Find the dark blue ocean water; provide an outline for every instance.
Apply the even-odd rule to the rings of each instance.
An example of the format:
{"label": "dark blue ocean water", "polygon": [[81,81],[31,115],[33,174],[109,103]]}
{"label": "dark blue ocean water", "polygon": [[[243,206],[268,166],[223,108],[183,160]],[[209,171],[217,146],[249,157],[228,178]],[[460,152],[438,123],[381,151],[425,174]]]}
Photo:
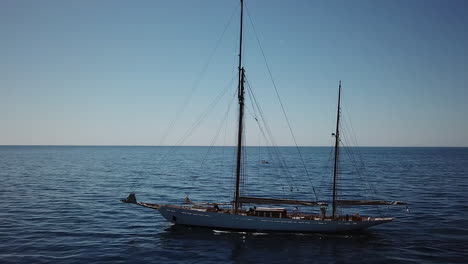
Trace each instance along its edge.
{"label": "dark blue ocean water", "polygon": [[[152,263],[347,263],[354,262],[377,263],[464,263],[468,257],[468,148],[355,148],[349,150],[365,162],[366,174],[358,177],[344,151],[339,193],[344,197],[383,198],[410,202],[409,212],[403,207],[383,207],[378,210],[361,208],[345,208],[340,213],[352,213],[359,209],[361,213],[373,213],[398,218],[394,222],[375,227],[360,233],[332,235],[320,234],[305,234],[221,232],[200,228],[174,227],[163,219],[157,211],[122,203],[118,200],[134,190],[141,201],[164,203],[179,203],[187,195],[197,201],[230,200],[233,192],[233,148],[179,147],[162,159],[170,149],[166,147],[17,147],[1,146],[0,151],[0,263]],[[301,148],[308,175],[305,171],[295,148],[278,148],[287,166],[283,168],[271,148],[247,148],[246,171],[248,175],[244,181],[245,193],[268,196],[314,199],[312,185],[321,200],[330,200],[331,174],[330,148]],[[270,164],[262,164],[258,160],[269,160]]]}

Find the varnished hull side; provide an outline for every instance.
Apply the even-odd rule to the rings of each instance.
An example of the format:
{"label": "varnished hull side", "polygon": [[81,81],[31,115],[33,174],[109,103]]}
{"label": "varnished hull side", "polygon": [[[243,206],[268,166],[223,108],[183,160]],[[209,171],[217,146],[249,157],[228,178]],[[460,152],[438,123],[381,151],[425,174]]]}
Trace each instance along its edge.
{"label": "varnished hull side", "polygon": [[265,231],[296,232],[343,232],[361,230],[376,225],[392,221],[392,218],[378,218],[370,220],[357,221],[325,220],[307,220],[301,219],[279,218],[262,217],[241,215],[237,215],[213,212],[200,211],[191,209],[165,205],[161,205],[159,211],[164,218],[173,223],[178,224],[223,229]]}

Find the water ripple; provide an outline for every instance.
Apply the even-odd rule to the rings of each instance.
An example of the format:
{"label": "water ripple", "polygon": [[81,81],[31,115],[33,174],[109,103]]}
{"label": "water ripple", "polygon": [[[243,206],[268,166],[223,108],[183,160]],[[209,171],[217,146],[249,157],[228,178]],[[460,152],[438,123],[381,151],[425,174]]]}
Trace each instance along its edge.
{"label": "water ripple", "polygon": [[[360,193],[364,186],[371,185],[379,197],[410,202],[409,212],[400,208],[383,207],[378,211],[363,207],[364,212],[396,216],[396,221],[359,233],[333,235],[325,234],[303,234],[231,232],[174,226],[167,222],[155,211],[121,203],[117,200],[135,189],[142,200],[166,203],[180,202],[187,193],[194,200],[230,200],[233,183],[231,162],[233,149],[223,150],[216,148],[208,155],[202,168],[200,160],[209,149],[202,147],[179,147],[165,164],[157,164],[161,149],[146,147],[0,147],[0,198],[2,202],[0,213],[0,263],[151,263],[252,263],[256,262],[321,263],[377,262],[396,263],[464,263],[468,255],[466,249],[468,242],[468,176],[468,148],[359,148],[367,165],[367,179],[354,178],[355,172],[344,169],[341,179],[340,193],[344,196],[371,198],[373,194]],[[266,149],[247,148],[249,169],[244,192],[251,194],[314,199],[310,182],[320,191],[320,197],[327,199],[331,191],[330,166],[326,166],[330,152],[328,148],[303,148],[302,153],[312,177],[308,180],[295,154],[295,148],[280,148],[294,175],[290,178],[283,176],[277,163],[267,155]],[[257,159],[269,159],[269,165],[261,164]],[[342,211],[352,213],[353,207]]]}

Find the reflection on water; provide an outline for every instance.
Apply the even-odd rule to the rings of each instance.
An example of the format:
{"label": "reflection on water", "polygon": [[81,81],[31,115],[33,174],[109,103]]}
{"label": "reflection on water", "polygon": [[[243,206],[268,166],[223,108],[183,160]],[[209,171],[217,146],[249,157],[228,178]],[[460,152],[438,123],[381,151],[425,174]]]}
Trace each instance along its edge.
{"label": "reflection on water", "polygon": [[[374,248],[372,255],[367,255],[367,259],[386,259],[385,255],[379,253],[379,248],[385,248],[386,244],[383,238],[370,230],[357,233],[337,234],[287,233],[244,232],[216,230],[205,228],[172,225],[159,234],[162,242],[163,248],[172,249],[176,247],[189,251],[207,252],[207,258],[216,258],[217,254],[229,253],[229,259],[235,263],[262,262],[273,260],[294,263],[314,262],[343,261],[359,260],[363,249]],[[197,256],[197,252],[193,252]]]}

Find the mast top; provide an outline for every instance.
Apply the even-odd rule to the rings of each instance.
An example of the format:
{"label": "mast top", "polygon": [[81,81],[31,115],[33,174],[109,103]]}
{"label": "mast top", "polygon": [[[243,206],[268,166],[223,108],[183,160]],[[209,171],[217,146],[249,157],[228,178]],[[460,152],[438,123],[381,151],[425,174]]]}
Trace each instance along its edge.
{"label": "mast top", "polygon": [[[241,4],[240,24],[240,33],[239,50],[239,61],[238,65],[239,75],[242,67],[242,50],[243,32],[243,0],[240,0]],[[239,79],[240,81],[240,76]]]}

